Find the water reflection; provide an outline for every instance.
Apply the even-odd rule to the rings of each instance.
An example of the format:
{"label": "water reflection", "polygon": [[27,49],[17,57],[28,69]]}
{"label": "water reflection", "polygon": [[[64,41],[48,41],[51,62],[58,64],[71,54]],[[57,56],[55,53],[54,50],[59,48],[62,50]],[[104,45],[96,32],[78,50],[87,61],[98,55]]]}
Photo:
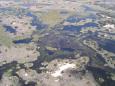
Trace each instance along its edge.
{"label": "water reflection", "polygon": [[2,27],[5,27],[5,30],[6,32],[15,33],[16,31],[13,27],[5,25]]}
{"label": "water reflection", "polygon": [[115,40],[105,40],[105,42],[104,43],[100,43],[100,47],[101,47],[106,50],[110,52],[111,52],[115,53]]}
{"label": "water reflection", "polygon": [[16,44],[25,44],[23,43],[27,44],[31,42],[32,38],[25,38],[27,39],[16,40],[12,41]]}
{"label": "water reflection", "polygon": [[[115,80],[112,80],[111,78],[111,74],[105,70],[103,69],[89,66],[86,68],[92,72],[94,76],[98,83],[99,81],[100,85],[101,86],[114,86],[115,84]],[[104,80],[102,83],[100,80],[99,80],[100,78]],[[114,72],[115,72],[115,71],[114,70]]]}
{"label": "water reflection", "polygon": [[32,26],[36,26],[36,29],[38,30],[48,27],[44,24],[42,24],[42,23],[38,18],[37,16],[29,12],[26,14],[26,15],[33,18],[31,24]]}
{"label": "water reflection", "polygon": [[75,25],[68,25],[64,26],[63,30],[75,31],[79,31],[84,28],[91,27],[98,27],[98,24],[90,22],[91,23],[86,23],[83,25],[73,26]]}

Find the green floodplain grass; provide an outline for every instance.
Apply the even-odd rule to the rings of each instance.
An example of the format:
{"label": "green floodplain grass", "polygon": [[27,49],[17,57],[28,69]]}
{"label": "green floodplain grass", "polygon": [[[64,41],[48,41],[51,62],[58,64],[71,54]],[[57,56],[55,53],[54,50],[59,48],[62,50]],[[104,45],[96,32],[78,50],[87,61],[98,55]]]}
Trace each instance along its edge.
{"label": "green floodplain grass", "polygon": [[1,45],[5,45],[5,46],[9,47],[13,44],[12,41],[12,40],[4,30],[4,29],[1,25],[0,27],[0,43]]}

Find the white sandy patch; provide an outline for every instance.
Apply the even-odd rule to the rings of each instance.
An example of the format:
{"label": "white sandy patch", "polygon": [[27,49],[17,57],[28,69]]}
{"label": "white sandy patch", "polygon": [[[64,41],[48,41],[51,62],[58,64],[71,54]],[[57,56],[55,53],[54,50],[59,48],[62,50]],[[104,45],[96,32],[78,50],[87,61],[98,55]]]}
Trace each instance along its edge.
{"label": "white sandy patch", "polygon": [[51,74],[53,77],[57,77],[62,76],[61,72],[70,68],[75,68],[75,64],[71,64],[67,63],[68,64],[65,64],[60,67],[59,68],[59,69],[55,71],[55,72]]}
{"label": "white sandy patch", "polygon": [[24,76],[28,76],[28,73],[25,73]]}
{"label": "white sandy patch", "polygon": [[113,24],[107,24],[104,26],[102,26],[106,28],[110,28],[114,29],[115,27],[115,25]]}

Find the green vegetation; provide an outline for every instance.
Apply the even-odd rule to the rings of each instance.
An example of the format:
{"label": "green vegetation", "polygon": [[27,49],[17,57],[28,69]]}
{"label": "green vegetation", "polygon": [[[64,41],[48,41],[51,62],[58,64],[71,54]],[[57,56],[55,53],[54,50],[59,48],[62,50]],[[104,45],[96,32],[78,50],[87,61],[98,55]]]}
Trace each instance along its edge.
{"label": "green vegetation", "polygon": [[82,31],[79,32],[83,33],[87,33],[88,31],[95,32],[97,30],[96,27],[86,27],[80,30]]}
{"label": "green vegetation", "polygon": [[49,12],[42,15],[41,18],[43,22],[47,24],[51,27],[53,26],[62,20],[61,16],[59,12],[54,10],[55,11],[49,11]]}
{"label": "green vegetation", "polygon": [[17,40],[26,39],[26,37],[22,36],[15,36],[17,37],[13,38],[13,40]]}
{"label": "green vegetation", "polygon": [[58,48],[49,47],[51,46],[46,46],[46,49],[52,51],[56,51],[57,49]]}
{"label": "green vegetation", "polygon": [[12,76],[12,69],[8,69],[10,70],[5,71],[5,74],[8,76]]}
{"label": "green vegetation", "polygon": [[39,59],[42,61],[48,61],[48,62],[56,58],[63,58],[61,59],[68,57],[70,57],[74,55],[74,52],[64,51],[60,50],[52,51],[50,52],[52,52],[54,53],[50,55],[50,53],[49,55],[50,50],[48,51],[46,51],[46,48],[42,48],[44,47],[40,48],[39,53],[40,51],[40,55]]}
{"label": "green vegetation", "polygon": [[87,20],[82,20],[78,22],[77,21],[77,25],[84,25],[84,24],[92,22],[92,19],[85,19]]}
{"label": "green vegetation", "polygon": [[41,38],[44,37],[44,34],[38,34],[40,33],[32,35],[32,39],[33,37],[32,41],[37,41]]}
{"label": "green vegetation", "polygon": [[13,43],[12,44],[12,39],[6,34],[8,33],[4,33],[6,32],[2,29],[4,28],[0,26],[0,44],[10,47]]}

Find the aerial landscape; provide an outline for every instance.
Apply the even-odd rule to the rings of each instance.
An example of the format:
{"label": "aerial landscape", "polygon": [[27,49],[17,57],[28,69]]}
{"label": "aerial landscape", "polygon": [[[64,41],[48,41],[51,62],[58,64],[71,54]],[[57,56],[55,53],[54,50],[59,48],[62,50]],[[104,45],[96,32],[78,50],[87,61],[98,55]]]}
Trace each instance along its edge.
{"label": "aerial landscape", "polygon": [[115,86],[115,0],[0,0],[0,86]]}

